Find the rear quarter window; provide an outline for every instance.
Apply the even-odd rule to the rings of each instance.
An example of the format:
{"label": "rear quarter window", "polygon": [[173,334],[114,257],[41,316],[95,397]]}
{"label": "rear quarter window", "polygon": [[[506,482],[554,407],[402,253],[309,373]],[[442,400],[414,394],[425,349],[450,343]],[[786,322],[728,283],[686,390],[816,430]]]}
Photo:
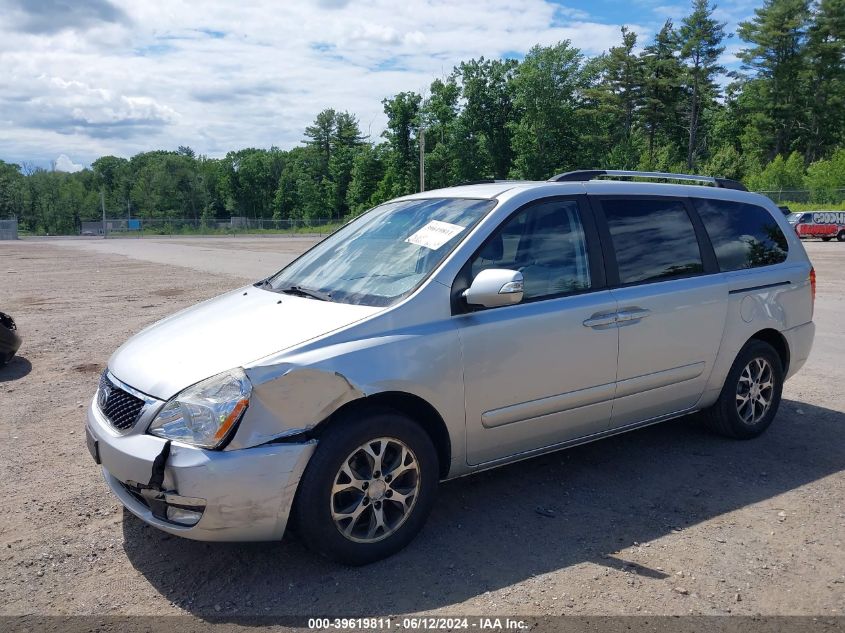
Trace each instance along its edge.
{"label": "rear quarter window", "polygon": [[788,247],[786,237],[771,214],[765,208],[752,204],[718,200],[695,199],[694,203],[709,236],[721,271],[725,272],[771,265],[783,262],[787,258]]}

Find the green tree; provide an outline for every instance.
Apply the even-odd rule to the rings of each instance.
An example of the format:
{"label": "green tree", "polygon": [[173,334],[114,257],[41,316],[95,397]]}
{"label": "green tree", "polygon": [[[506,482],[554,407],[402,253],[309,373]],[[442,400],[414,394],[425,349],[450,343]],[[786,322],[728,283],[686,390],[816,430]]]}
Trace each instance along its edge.
{"label": "green tree", "polygon": [[678,57],[679,51],[678,39],[671,20],[667,20],[650,45],[646,46],[640,55],[640,60],[642,67],[642,107],[640,111],[640,120],[646,134],[648,163],[653,163],[656,140],[671,142],[677,138],[678,130],[677,120],[681,107],[682,94],[681,87],[683,67]]}
{"label": "green tree", "polygon": [[575,115],[578,104],[581,56],[580,51],[567,40],[550,47],[534,46],[519,67],[513,81],[514,103],[522,115],[512,125],[515,157],[512,175],[523,178],[546,179],[556,171],[573,165],[578,149],[578,138]]}
{"label": "green tree", "polygon": [[326,175],[334,143],[336,124],[336,112],[332,109],[325,109],[318,114],[313,124],[305,128],[305,134],[308,138],[306,144],[312,147],[320,158],[320,172]]}
{"label": "green tree", "polygon": [[446,80],[436,79],[430,85],[428,98],[422,103],[420,115],[421,123],[425,130],[425,145],[426,149],[425,166],[426,189],[444,187],[455,184],[456,165],[464,159],[457,151],[460,143],[456,136],[464,130],[458,125],[460,89],[453,75]]}
{"label": "green tree", "polygon": [[357,215],[382,201],[374,197],[384,176],[384,162],[381,149],[368,144],[361,147],[354,156],[350,182],[346,195],[346,205],[352,215]]}
{"label": "green tree", "polygon": [[627,142],[630,138],[634,123],[634,117],[640,107],[642,92],[641,88],[642,78],[642,70],[640,62],[634,51],[637,41],[637,34],[624,26],[621,28],[622,38],[622,44],[611,48],[606,58],[605,81],[607,85],[610,99],[618,113],[618,117],[621,142]]}
{"label": "green tree", "polygon": [[20,165],[8,163],[0,160],[0,220],[12,216],[22,216],[23,212],[23,190],[25,183],[25,179],[20,170]]}
{"label": "green tree", "polygon": [[782,155],[777,155],[760,173],[752,174],[746,179],[746,184],[752,191],[778,192],[802,189],[804,180],[804,165],[802,156],[797,152],[792,152],[785,160]]}
{"label": "green tree", "polygon": [[351,113],[345,111],[336,113],[334,128],[332,136],[332,146],[336,149],[340,147],[354,148],[359,146],[363,143],[364,139],[361,133],[358,119]]}
{"label": "green tree", "polygon": [[744,68],[754,73],[744,91],[746,99],[751,101],[750,109],[755,113],[749,124],[756,128],[755,140],[764,158],[768,159],[796,148],[804,108],[801,79],[806,65],[806,49],[809,8],[809,0],[766,0],[762,7],[756,9],[754,19],[739,24],[738,35],[750,46],[739,53]]}
{"label": "green tree", "polygon": [[733,145],[724,145],[712,154],[710,158],[701,170],[703,174],[740,180],[743,178],[745,172],[743,160],[741,155]]}
{"label": "green tree", "polygon": [[324,179],[321,173],[322,157],[313,146],[296,147],[287,154],[285,165],[277,180],[272,206],[274,220],[298,220],[330,217],[332,205],[327,199],[328,189],[324,184]]}
{"label": "green tree", "polygon": [[391,151],[388,157],[384,180],[380,187],[383,195],[391,197],[412,193],[418,190],[418,153],[417,136],[421,100],[421,95],[413,92],[402,92],[389,99],[383,99],[384,111],[388,118],[387,127],[382,136],[387,140]]}
{"label": "green tree", "polygon": [[687,154],[686,161],[688,170],[694,168],[699,153],[700,131],[702,111],[713,104],[719,95],[719,91],[716,81],[717,76],[726,70],[719,64],[719,59],[725,48],[721,44],[725,37],[724,24],[712,18],[716,7],[707,0],[693,0],[691,14],[684,18],[678,32],[681,58],[686,63],[684,83],[687,93],[686,121],[688,128]]}
{"label": "green tree", "polygon": [[511,137],[513,123],[519,118],[515,109],[513,79],[519,63],[515,59],[487,60],[482,58],[461,63],[453,72],[453,76],[460,81],[463,98],[465,102],[461,116],[463,120],[461,128],[466,134],[465,140],[478,137],[478,141],[472,144],[482,148],[487,155],[485,161],[492,166],[492,176],[496,178],[506,178],[510,172],[513,156]]}
{"label": "green tree", "polygon": [[337,112],[335,119],[335,124],[332,140],[333,153],[329,161],[327,174],[324,180],[327,190],[327,198],[331,204],[330,213],[332,218],[341,218],[348,214],[349,210],[346,200],[348,188],[352,178],[352,171],[355,157],[362,145],[363,141],[357,118],[348,112]]}
{"label": "green tree", "polygon": [[638,151],[634,137],[634,122],[642,103],[642,64],[634,52],[637,40],[637,34],[622,26],[622,42],[594,61],[597,74],[593,78],[593,87],[587,92],[594,100],[594,105],[602,132],[598,138],[604,147],[602,165],[614,168],[633,168],[638,161]]}
{"label": "green tree", "polygon": [[805,68],[806,80],[802,83],[809,102],[806,159],[811,162],[830,153],[835,146],[845,144],[845,0],[821,0],[816,3],[809,29],[806,49],[807,57]]}
{"label": "green tree", "polygon": [[811,201],[819,203],[835,203],[843,200],[845,191],[845,147],[836,151],[830,159],[813,162],[807,169],[805,184],[810,190]]}

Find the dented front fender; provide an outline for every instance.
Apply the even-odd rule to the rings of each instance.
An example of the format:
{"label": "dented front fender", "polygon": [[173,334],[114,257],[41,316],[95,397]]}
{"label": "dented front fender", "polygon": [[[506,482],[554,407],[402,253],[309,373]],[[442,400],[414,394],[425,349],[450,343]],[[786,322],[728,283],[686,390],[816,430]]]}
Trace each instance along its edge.
{"label": "dented front fender", "polygon": [[311,368],[284,365],[248,369],[247,374],[254,385],[249,406],[234,437],[226,449],[238,449],[261,445],[283,437],[300,433],[312,428],[347,403],[366,396],[363,392],[354,386],[340,373]]}

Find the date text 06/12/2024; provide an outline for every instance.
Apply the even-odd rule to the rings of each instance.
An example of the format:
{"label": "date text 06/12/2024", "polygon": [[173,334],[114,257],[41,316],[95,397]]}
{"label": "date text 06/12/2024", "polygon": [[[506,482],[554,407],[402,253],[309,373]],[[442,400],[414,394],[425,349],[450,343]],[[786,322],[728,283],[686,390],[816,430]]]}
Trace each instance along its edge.
{"label": "date text 06/12/2024", "polygon": [[417,630],[523,630],[529,627],[525,620],[495,617],[477,617],[473,618],[461,617],[406,617],[394,620],[390,618],[380,617],[358,617],[356,618],[309,618],[308,623],[308,629],[320,629],[349,630],[354,629],[387,630],[394,629]]}

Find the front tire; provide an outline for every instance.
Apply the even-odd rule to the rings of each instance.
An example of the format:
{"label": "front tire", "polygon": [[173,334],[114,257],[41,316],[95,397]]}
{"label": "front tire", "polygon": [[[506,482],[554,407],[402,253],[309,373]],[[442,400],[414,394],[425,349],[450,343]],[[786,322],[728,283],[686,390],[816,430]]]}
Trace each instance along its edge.
{"label": "front tire", "polygon": [[[820,239],[824,242],[828,242],[832,240],[832,236],[825,236],[827,237],[823,237]],[[841,239],[840,241],[842,241]]]}
{"label": "front tire", "polygon": [[439,477],[439,464],[436,450],[428,434],[410,418],[392,409],[372,409],[340,416],[320,437],[318,446],[303,475],[297,492],[295,513],[297,533],[309,548],[333,560],[350,565],[363,565],[388,557],[404,548],[420,531],[432,507]]}
{"label": "front tire", "polygon": [[760,340],[752,339],[741,349],[730,370],[718,400],[713,406],[703,412],[704,423],[710,430],[725,436],[738,439],[749,439],[759,436],[768,428],[776,414],[780,403],[784,378],[780,357],[771,345]]}

